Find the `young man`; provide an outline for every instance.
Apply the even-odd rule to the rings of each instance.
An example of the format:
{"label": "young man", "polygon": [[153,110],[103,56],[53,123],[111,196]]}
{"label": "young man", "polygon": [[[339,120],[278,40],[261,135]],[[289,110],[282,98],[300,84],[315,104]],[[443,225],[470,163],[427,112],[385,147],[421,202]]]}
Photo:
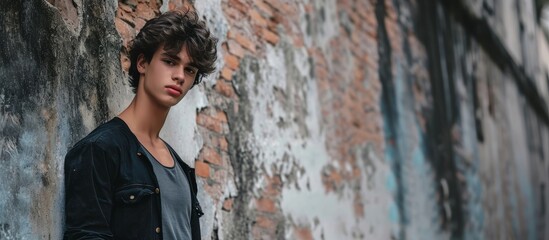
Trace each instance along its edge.
{"label": "young man", "polygon": [[120,115],[100,126],[79,142],[67,153],[65,161],[66,219],[64,239],[200,239],[199,217],[203,214],[197,198],[197,189],[194,170],[184,163],[171,147],[160,138],[159,134],[171,107],[180,102],[189,89],[200,82],[203,76],[214,71],[214,63],[216,59],[216,39],[211,35],[204,22],[192,10],[185,13],[169,12],[147,22],[131,44],[130,57],[130,84],[136,94],[131,103]]}

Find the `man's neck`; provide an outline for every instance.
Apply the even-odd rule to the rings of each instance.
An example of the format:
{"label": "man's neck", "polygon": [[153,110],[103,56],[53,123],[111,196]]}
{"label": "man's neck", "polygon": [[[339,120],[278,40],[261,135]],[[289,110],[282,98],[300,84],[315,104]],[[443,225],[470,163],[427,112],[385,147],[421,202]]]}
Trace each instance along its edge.
{"label": "man's neck", "polygon": [[137,136],[140,141],[153,142],[159,140],[159,134],[164,124],[170,108],[160,108],[145,100],[141,100],[136,96],[129,105],[118,117],[125,121],[133,133]]}

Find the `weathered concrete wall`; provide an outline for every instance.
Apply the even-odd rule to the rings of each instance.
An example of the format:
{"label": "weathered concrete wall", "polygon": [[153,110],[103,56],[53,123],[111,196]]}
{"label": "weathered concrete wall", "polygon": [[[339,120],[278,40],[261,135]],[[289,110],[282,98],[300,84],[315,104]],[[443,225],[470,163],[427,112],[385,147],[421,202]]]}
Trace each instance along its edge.
{"label": "weathered concrete wall", "polygon": [[123,0],[117,1],[29,0],[0,2],[0,182],[0,239],[60,239],[63,221],[63,157],[69,147],[99,124],[118,114],[133,98],[125,77],[130,62],[125,54],[128,42],[147,20],[165,11],[192,7],[207,20],[214,34],[220,39],[218,71],[192,90],[182,102],[172,110],[162,135],[197,172],[204,215],[201,219],[203,239],[549,239],[547,206],[549,119],[546,108],[549,50],[535,20],[534,1],[516,0],[498,4],[490,0],[437,1],[373,0],[268,1],[264,0]]}
{"label": "weathered concrete wall", "polygon": [[75,19],[64,19],[57,9],[45,1],[2,1],[0,18],[3,23],[0,28],[0,83],[1,121],[0,160],[1,158],[0,178],[0,239],[58,239],[62,228],[63,181],[63,158],[67,148],[79,138],[88,132],[99,122],[108,117],[109,104],[106,97],[109,91],[119,88],[114,86],[123,76],[117,61],[120,42],[117,32],[113,25],[116,2],[90,1],[83,3],[76,0],[72,10],[79,13]]}

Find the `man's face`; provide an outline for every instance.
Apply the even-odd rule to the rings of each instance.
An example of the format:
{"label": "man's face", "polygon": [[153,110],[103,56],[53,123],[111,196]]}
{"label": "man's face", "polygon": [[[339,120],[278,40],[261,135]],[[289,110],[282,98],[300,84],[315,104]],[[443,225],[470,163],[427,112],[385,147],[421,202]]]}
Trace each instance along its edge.
{"label": "man's face", "polygon": [[141,74],[137,94],[142,95],[150,100],[154,104],[162,108],[168,108],[178,103],[186,94],[192,86],[198,70],[192,63],[184,46],[179,53],[173,53],[165,51],[163,46],[160,46],[153,55],[149,64],[142,55],[139,57],[137,63],[138,70]]}

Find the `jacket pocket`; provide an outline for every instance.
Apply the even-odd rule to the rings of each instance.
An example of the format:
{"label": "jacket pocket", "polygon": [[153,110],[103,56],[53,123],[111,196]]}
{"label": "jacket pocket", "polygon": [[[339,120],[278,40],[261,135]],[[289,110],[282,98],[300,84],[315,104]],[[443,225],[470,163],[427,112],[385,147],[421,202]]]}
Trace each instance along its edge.
{"label": "jacket pocket", "polygon": [[126,204],[134,204],[139,202],[149,197],[154,194],[154,187],[149,185],[141,184],[134,184],[123,187],[116,191],[114,197],[116,202]]}
{"label": "jacket pocket", "polygon": [[113,208],[113,217],[111,221],[112,231],[115,239],[120,240],[151,239],[156,238],[155,228],[159,227],[160,223],[155,223],[156,215],[158,211],[155,204],[155,196],[154,187],[146,184],[130,184],[117,189],[114,194],[114,199],[115,205]]}

